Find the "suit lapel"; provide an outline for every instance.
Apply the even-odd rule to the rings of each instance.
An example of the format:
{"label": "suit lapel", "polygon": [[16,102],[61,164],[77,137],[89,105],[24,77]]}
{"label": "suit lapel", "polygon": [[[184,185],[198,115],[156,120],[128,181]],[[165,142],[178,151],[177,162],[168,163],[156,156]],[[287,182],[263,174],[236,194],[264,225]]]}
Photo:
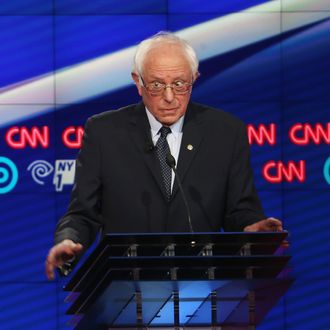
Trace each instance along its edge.
{"label": "suit lapel", "polygon": [[150,125],[146,114],[144,104],[139,102],[133,110],[130,115],[130,120],[129,135],[146,165],[150,171],[152,176],[155,180],[159,188],[163,194],[166,200],[166,194],[164,190],[159,162],[157,158],[154,150],[152,150],[153,143],[151,138]]}
{"label": "suit lapel", "polygon": [[[166,201],[166,194],[162,180],[162,177],[159,162],[154,151],[148,148],[153,145],[150,130],[150,126],[143,103],[139,103],[132,110],[130,116],[129,136],[139,152],[161,192],[162,192]],[[193,104],[189,103],[183,127],[183,135],[180,148],[177,171],[183,183],[187,172],[200,147],[203,137],[203,133],[200,115],[197,107]],[[172,194],[172,199],[177,194],[178,186],[175,179]]]}
{"label": "suit lapel", "polygon": [[[194,104],[190,103],[187,110],[183,127],[183,135],[180,148],[177,170],[181,180],[184,181],[186,174],[194,159],[200,147],[203,138],[203,134],[200,115],[199,114],[198,109]],[[178,188],[176,181],[175,181],[172,194],[172,199],[177,192]]]}

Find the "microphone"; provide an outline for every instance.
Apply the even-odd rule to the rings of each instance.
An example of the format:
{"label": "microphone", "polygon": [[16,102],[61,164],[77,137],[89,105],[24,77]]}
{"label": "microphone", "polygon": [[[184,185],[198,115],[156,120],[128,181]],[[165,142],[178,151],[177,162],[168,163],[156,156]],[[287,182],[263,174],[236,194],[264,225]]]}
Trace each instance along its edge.
{"label": "microphone", "polygon": [[170,152],[166,156],[166,162],[169,167],[174,171],[176,180],[178,184],[185,206],[187,214],[190,232],[193,233],[194,231],[192,226],[190,209],[188,203],[182,186],[181,181],[176,168],[176,163],[175,159]]}

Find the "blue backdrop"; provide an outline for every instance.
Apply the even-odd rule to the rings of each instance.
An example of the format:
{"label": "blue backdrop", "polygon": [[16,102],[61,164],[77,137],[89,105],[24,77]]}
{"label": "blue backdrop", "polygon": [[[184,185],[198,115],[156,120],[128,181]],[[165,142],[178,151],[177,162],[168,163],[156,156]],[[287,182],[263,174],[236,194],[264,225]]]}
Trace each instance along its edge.
{"label": "blue backdrop", "polygon": [[[74,160],[79,147],[81,128],[88,117],[95,113],[133,103],[139,99],[130,77],[132,55],[137,42],[161,30],[172,30],[195,46],[201,61],[201,76],[194,87],[192,100],[224,109],[238,116],[248,124],[256,183],[267,215],[281,218],[290,233],[293,275],[296,282],[263,322],[259,329],[289,330],[329,329],[330,320],[330,230],[330,92],[330,0],[301,1],[297,0],[268,1],[254,0],[215,1],[211,0],[143,0],[139,1],[117,0],[13,0],[0,3],[0,184],[1,230],[0,251],[1,261],[0,284],[0,329],[68,329],[62,290],[63,280],[48,283],[44,274],[44,259],[52,244],[55,225],[67,206],[72,185]],[[261,126],[267,135],[260,135]]]}

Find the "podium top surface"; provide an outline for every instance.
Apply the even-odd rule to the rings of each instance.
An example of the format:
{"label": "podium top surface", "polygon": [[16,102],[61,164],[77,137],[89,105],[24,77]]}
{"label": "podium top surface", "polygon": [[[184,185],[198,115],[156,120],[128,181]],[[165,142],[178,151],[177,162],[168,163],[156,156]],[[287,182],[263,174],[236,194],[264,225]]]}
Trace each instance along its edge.
{"label": "podium top surface", "polygon": [[157,245],[172,244],[189,245],[193,242],[195,244],[218,244],[222,245],[231,244],[244,244],[248,243],[255,244],[259,243],[268,244],[278,244],[284,240],[288,234],[287,230],[280,232],[218,232],[188,233],[144,233],[106,234],[103,239],[104,243],[112,245],[129,245],[133,244],[142,245]]}
{"label": "podium top surface", "polygon": [[[289,257],[274,254],[288,235],[287,231],[281,232],[268,232],[248,233],[244,232],[234,233],[227,232],[223,233],[185,233],[107,234],[66,286],[67,291],[84,286],[90,280],[94,281],[99,276],[109,271],[112,275],[122,269],[129,275],[132,269],[137,268],[146,270],[146,278],[154,273],[150,269],[160,268],[156,277],[161,275],[165,267],[178,267],[179,274],[183,272],[185,277],[193,275],[192,267],[201,268],[209,268],[213,263],[219,277],[235,274],[241,274],[249,267],[258,268],[260,276],[273,276],[288,262]],[[126,277],[121,272],[120,277]],[[239,267],[242,272],[238,271]],[[116,278],[114,274],[112,278]]]}

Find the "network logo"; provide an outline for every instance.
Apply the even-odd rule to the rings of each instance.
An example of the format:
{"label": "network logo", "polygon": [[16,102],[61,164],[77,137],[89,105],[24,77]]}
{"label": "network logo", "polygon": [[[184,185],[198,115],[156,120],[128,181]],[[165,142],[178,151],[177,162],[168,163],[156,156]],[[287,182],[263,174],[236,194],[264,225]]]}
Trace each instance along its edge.
{"label": "network logo", "polygon": [[28,166],[27,170],[30,171],[32,177],[35,182],[40,185],[45,185],[45,179],[53,173],[54,173],[53,178],[53,183],[57,192],[63,191],[64,185],[71,185],[74,183],[75,167],[75,160],[62,159],[56,160],[54,166],[50,163],[44,160],[37,160],[33,162]]}
{"label": "network logo", "polygon": [[74,183],[75,169],[75,160],[56,160],[55,165],[55,173],[54,175],[53,182],[55,186],[56,191],[62,191],[64,185],[71,185]]}
{"label": "network logo", "polygon": [[45,185],[44,178],[48,177],[52,172],[53,172],[54,168],[50,163],[44,160],[36,160],[29,165],[27,169],[31,172],[31,175],[33,179],[36,183],[40,185]]}
{"label": "network logo", "polygon": [[323,170],[324,177],[327,183],[330,185],[330,155],[327,160],[325,162]]}
{"label": "network logo", "polygon": [[16,166],[13,161],[12,161],[8,158],[0,156],[0,194],[5,194],[9,192],[14,189],[18,181],[18,171]]}

